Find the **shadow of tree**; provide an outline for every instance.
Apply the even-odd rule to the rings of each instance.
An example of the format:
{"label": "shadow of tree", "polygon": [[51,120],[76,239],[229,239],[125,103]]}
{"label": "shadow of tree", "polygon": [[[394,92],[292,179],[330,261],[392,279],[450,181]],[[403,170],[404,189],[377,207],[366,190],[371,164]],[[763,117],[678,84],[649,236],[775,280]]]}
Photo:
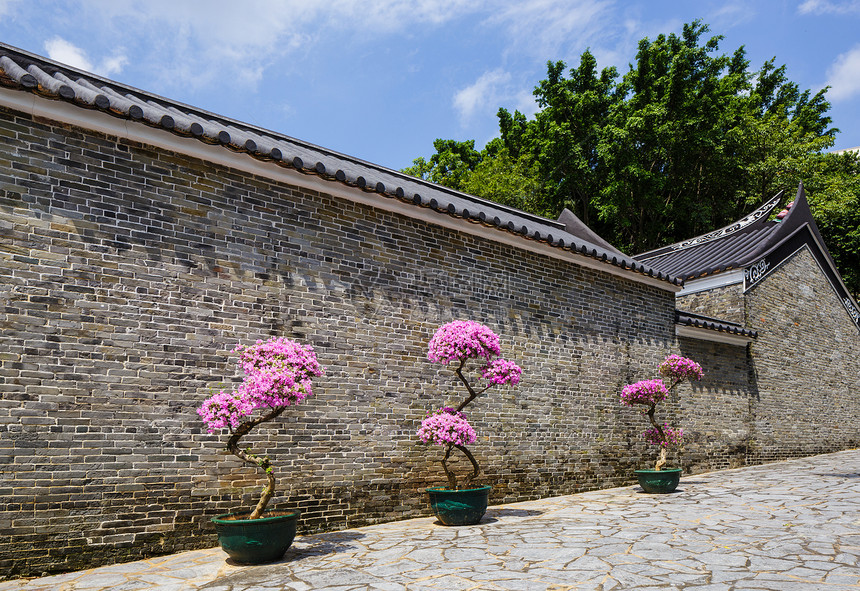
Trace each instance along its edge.
{"label": "shadow of tree", "polygon": [[495,517],[526,517],[539,515],[543,514],[543,511],[530,509],[499,508],[498,509],[491,507],[487,509],[487,515]]}
{"label": "shadow of tree", "polygon": [[343,531],[305,536],[297,538],[281,559],[274,562],[258,565],[244,565],[237,563],[231,559],[225,560],[229,565],[244,567],[242,570],[210,582],[198,589],[252,589],[263,586],[277,578],[277,573],[283,574],[283,566],[306,558],[317,557],[352,550],[356,547],[351,542],[363,538],[365,534],[352,531]]}
{"label": "shadow of tree", "polygon": [[522,518],[534,516],[542,514],[544,511],[525,509],[501,508],[495,509],[497,508],[490,507],[481,522],[481,524],[486,524],[499,522],[502,519],[510,517],[517,517]]}

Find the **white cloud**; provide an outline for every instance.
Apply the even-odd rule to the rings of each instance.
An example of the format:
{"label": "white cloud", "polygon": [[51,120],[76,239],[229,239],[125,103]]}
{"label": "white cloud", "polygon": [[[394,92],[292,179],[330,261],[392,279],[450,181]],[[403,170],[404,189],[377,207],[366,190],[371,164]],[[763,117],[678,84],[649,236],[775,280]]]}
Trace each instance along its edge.
{"label": "white cloud", "polygon": [[55,37],[45,42],[45,49],[50,59],[63,63],[70,66],[91,72],[95,69],[93,65],[86,56],[84,51],[67,41],[59,37]]}
{"label": "white cloud", "polygon": [[[330,0],[326,3],[303,0],[243,0],[149,0],[139,3],[111,0],[78,0],[67,8],[78,22],[88,24],[78,30],[82,35],[73,40],[78,46],[58,37],[45,44],[51,58],[110,77],[129,64],[121,55],[102,60],[93,58],[99,43],[102,48],[125,46],[129,54],[137,56],[134,68],[147,70],[156,78],[152,88],[168,92],[180,85],[188,90],[210,88],[220,80],[234,80],[237,85],[253,86],[262,82],[267,69],[273,64],[300,69],[302,63],[313,61],[321,44],[338,38],[344,51],[355,43],[373,43],[383,35],[416,36],[421,44],[435,29],[457,20],[471,19],[475,26],[487,28],[491,34],[503,36],[509,55],[527,55],[532,59],[567,58],[576,56],[592,42],[605,42],[604,19],[613,0],[379,0]],[[467,88],[463,90],[458,107],[464,114],[470,112]]]}
{"label": "white cloud", "polygon": [[852,98],[860,94],[860,45],[856,45],[853,49],[839,56],[828,69],[827,76],[827,84],[832,87],[828,92],[828,98],[835,102]]}
{"label": "white cloud", "polygon": [[620,23],[610,20],[613,0],[380,0],[330,0],[326,3],[303,0],[244,0],[149,0],[139,3],[111,0],[78,0],[68,9],[84,27],[78,27],[77,45],[58,37],[45,44],[51,58],[110,77],[129,65],[122,53],[101,60],[93,56],[123,46],[128,55],[135,55],[134,69],[147,71],[152,78],[150,89],[168,94],[175,93],[180,85],[186,93],[215,87],[227,79],[240,88],[262,84],[268,68],[277,63],[282,75],[319,61],[320,52],[329,51],[330,39],[337,39],[343,51],[353,51],[356,45],[385,43],[383,36],[414,37],[419,47],[450,22],[458,21],[503,39],[504,53],[500,56],[499,69],[487,73],[454,96],[454,106],[463,122],[483,109],[505,104],[533,113],[533,79],[512,84],[509,77],[503,80],[503,69],[516,72],[525,61],[560,59],[574,61],[584,49],[622,54],[618,46],[632,44]]}
{"label": "white cloud", "polygon": [[128,64],[128,60],[126,56],[122,55],[107,58],[101,62],[101,65],[97,68],[97,72],[106,76],[110,76],[117,73],[121,72],[124,67]]}
{"label": "white cloud", "polygon": [[501,25],[506,28],[513,45],[512,51],[523,52],[545,59],[549,56],[563,57],[568,55],[577,54],[593,43],[603,41],[606,34],[606,22],[612,2],[605,0],[537,0],[526,2],[513,0],[502,4],[493,10],[494,14],[485,21],[490,25]]}
{"label": "white cloud", "polygon": [[470,13],[478,12],[484,9],[484,3],[476,0],[379,0],[372,2],[357,0],[335,0],[328,5],[329,18],[345,23],[360,23],[372,28],[369,31],[397,31],[404,32],[404,29],[412,25],[427,23],[435,25],[439,25]]}
{"label": "white cloud", "polygon": [[93,64],[84,50],[60,37],[55,37],[45,42],[45,49],[50,59],[57,61],[76,68],[101,75],[108,76],[121,72],[128,61],[124,55],[117,55],[106,58],[97,65]]}
{"label": "white cloud", "polygon": [[720,6],[707,17],[706,22],[712,26],[712,30],[720,31],[733,28],[733,27],[753,21],[756,15],[755,4],[744,1],[739,2],[726,2]]}
{"label": "white cloud", "polygon": [[814,14],[818,15],[827,14],[848,14],[855,13],[860,14],[860,0],[849,0],[840,2],[828,0],[806,0],[798,6],[798,12],[801,14]]}
{"label": "white cloud", "polygon": [[486,72],[482,75],[471,85],[456,92],[453,99],[453,105],[462,123],[468,123],[476,113],[487,108],[496,108],[501,103],[500,98],[507,93],[505,88],[511,78],[510,74],[500,69]]}
{"label": "white cloud", "polygon": [[232,79],[239,84],[253,85],[262,81],[266,70],[272,63],[289,58],[297,67],[312,54],[320,39],[341,38],[344,49],[351,40],[371,41],[382,34],[397,33],[407,35],[418,25],[437,26],[464,15],[484,9],[483,2],[463,0],[379,0],[372,2],[357,0],[331,0],[327,2],[308,2],[304,0],[243,0],[151,0],[135,3],[112,0],[78,0],[77,18],[94,24],[103,40],[129,38],[127,45],[136,43],[137,55],[145,56],[162,87],[181,85],[186,87],[205,88],[219,80]]}

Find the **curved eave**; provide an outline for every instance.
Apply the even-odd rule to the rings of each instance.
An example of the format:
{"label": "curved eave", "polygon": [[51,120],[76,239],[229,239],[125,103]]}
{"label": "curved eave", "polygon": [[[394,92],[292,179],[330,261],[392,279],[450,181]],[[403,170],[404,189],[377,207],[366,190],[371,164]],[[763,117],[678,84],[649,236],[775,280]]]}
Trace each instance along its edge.
{"label": "curved eave", "polygon": [[768,262],[767,270],[758,277],[751,279],[745,276],[744,291],[749,291],[762,282],[765,278],[778,269],[798,251],[805,248],[809,251],[816,263],[858,330],[860,332],[860,308],[847,288],[813,221],[798,227],[791,233],[786,236],[778,243],[762,254],[758,260]]}
{"label": "curved eave", "polygon": [[726,333],[705,328],[676,324],[675,330],[676,336],[738,346],[744,346],[755,340],[755,337]]}
{"label": "curved eave", "polygon": [[[24,71],[5,55],[0,59],[0,104],[21,112],[184,154],[260,176],[293,184],[488,238],[492,240],[559,258],[673,292],[681,289],[684,281],[626,257],[608,252],[568,234],[559,223],[486,201],[308,144],[297,144],[295,140],[196,110],[186,111],[179,105],[154,96],[149,102],[140,90],[122,95],[120,85],[101,88],[85,80],[72,81],[68,76],[48,75],[33,66]],[[329,158],[343,166],[339,168],[321,161]]]}
{"label": "curved eave", "polygon": [[745,328],[738,324],[683,311],[675,310],[676,335],[701,340],[737,345],[745,345],[758,337],[757,331]]}

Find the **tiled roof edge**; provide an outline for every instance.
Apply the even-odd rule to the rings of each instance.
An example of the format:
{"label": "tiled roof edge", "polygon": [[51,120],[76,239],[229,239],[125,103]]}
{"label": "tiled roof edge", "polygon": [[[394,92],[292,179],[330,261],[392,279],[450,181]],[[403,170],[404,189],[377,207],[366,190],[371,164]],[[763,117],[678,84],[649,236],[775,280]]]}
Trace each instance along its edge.
{"label": "tiled roof edge", "polygon": [[684,325],[751,338],[757,338],[758,334],[757,331],[745,328],[739,324],[732,322],[717,319],[685,311],[675,310],[675,320],[676,324]]}
{"label": "tiled roof edge", "polygon": [[780,192],[748,215],[733,223],[708,233],[643,253],[635,255],[636,260],[646,261],[665,254],[696,247],[732,235],[765,218],[771,213],[782,199],[784,191]]}
{"label": "tiled roof edge", "polygon": [[[0,86],[70,103],[85,109],[102,111],[115,117],[133,120],[181,136],[194,138],[204,143],[223,146],[232,151],[246,153],[256,159],[271,162],[328,180],[446,214],[500,229],[529,240],[535,240],[631,272],[677,286],[683,285],[683,280],[655,270],[631,257],[610,252],[570,235],[564,228],[564,224],[466,194],[289,137],[217,115],[85,72],[0,43]],[[281,142],[290,145],[294,154],[285,153]]]}

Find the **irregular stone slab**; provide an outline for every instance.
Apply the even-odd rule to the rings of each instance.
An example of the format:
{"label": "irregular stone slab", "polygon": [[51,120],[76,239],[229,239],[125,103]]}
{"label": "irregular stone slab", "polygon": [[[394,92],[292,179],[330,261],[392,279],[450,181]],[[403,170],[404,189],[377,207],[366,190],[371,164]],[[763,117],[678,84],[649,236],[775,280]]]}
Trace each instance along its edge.
{"label": "irregular stone slab", "polygon": [[430,517],[300,538],[278,563],[247,567],[232,564],[219,549],[192,552],[40,579],[0,583],[0,591],[142,591],[146,590],[271,591],[459,591],[610,591],[626,589],[641,591],[710,591],[749,590],[784,591],[817,589],[843,591],[860,585],[860,450],[682,478],[681,494],[645,495],[633,486],[490,508],[481,524],[462,528],[444,527]]}

